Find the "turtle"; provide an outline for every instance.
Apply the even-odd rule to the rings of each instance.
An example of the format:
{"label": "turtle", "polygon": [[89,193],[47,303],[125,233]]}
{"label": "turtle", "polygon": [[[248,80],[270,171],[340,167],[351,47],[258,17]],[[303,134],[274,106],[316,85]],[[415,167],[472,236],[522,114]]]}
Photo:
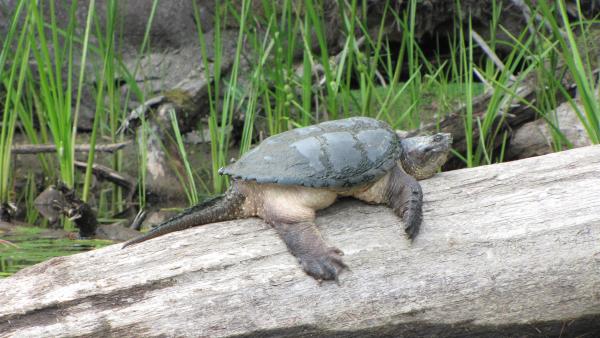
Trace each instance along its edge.
{"label": "turtle", "polygon": [[411,241],[418,232],[422,219],[422,190],[417,180],[426,179],[435,174],[447,159],[452,141],[451,134],[439,133],[433,135],[402,138],[385,122],[366,117],[353,117],[329,121],[284,132],[267,138],[235,162],[220,169],[218,173],[232,177],[230,187],[224,194],[192,207],[166,221],[146,234],[125,243],[124,247],[169,233],[204,224],[256,216],[261,218],[273,227],[292,255],[296,257],[305,272],[319,281],[338,280],[339,273],[348,267],[342,260],[343,252],[325,242],[315,224],[316,211],[332,205],[339,196],[350,196],[371,204],[386,204],[402,219],[407,237]]}

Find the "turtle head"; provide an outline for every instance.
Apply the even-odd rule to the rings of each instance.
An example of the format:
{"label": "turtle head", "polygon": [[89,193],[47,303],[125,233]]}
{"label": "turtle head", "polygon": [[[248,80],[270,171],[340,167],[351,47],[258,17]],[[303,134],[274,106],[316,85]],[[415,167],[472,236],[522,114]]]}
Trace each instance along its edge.
{"label": "turtle head", "polygon": [[419,180],[428,178],[434,175],[437,171],[446,161],[450,152],[452,141],[452,136],[448,133],[439,133],[429,136],[418,136],[407,138],[401,140],[403,151],[402,155],[400,159],[402,167],[408,174]]}

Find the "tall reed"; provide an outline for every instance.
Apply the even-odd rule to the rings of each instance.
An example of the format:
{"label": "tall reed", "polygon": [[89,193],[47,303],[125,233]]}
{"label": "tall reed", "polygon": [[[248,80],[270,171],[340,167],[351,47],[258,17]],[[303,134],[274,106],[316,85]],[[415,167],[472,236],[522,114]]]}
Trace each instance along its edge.
{"label": "tall reed", "polygon": [[[17,118],[19,114],[18,110],[23,108],[21,101],[21,97],[28,67],[29,56],[31,49],[31,40],[27,39],[28,34],[31,29],[31,16],[25,7],[26,14],[22,26],[22,31],[18,33],[18,19],[21,12],[26,5],[23,1],[17,7],[8,31],[7,37],[4,41],[0,55],[0,76],[0,80],[6,91],[2,114],[2,125],[0,129],[0,203],[8,203],[10,200],[11,186],[10,188],[11,168],[11,149]],[[9,57],[13,59],[8,72],[8,76],[5,76],[3,70]],[[17,33],[18,37],[16,45],[16,50],[10,51]]]}

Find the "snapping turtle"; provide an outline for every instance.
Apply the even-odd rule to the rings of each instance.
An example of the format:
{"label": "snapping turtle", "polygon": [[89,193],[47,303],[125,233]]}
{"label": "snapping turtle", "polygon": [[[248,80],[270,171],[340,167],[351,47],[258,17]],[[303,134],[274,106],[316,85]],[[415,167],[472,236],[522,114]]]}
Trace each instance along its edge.
{"label": "snapping turtle", "polygon": [[352,196],[369,203],[388,204],[403,221],[405,231],[410,239],[416,235],[422,219],[422,190],[417,180],[431,177],[446,160],[452,140],[450,134],[441,133],[431,136],[423,136],[402,139],[384,122],[364,117],[356,117],[326,122],[285,132],[268,138],[233,164],[220,169],[220,173],[231,176],[233,180],[230,189],[223,195],[188,209],[144,235],[125,243],[124,247],[175,231],[208,223],[257,216],[273,226],[292,254],[297,257],[305,272],[319,281],[337,279],[339,273],[346,267],[341,258],[342,252],[336,248],[328,246],[321,237],[314,223],[316,211],[332,205],[338,196]]}

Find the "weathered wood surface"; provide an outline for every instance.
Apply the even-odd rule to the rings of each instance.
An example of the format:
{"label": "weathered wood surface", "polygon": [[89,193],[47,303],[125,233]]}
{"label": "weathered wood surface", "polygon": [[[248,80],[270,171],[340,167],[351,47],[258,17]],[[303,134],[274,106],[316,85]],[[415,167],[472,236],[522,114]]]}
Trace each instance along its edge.
{"label": "weathered wood surface", "polygon": [[303,273],[272,230],[257,218],[214,224],[175,233],[122,250],[120,244],[77,255],[52,259],[0,281],[0,336],[34,337],[89,336],[226,336],[231,335],[282,336],[524,336],[596,336],[600,331],[600,145],[508,163],[444,173],[422,182],[425,195],[423,230],[411,245],[404,237],[396,218],[388,208],[344,200],[319,214],[318,222],[327,241],[346,252],[345,261],[352,268],[341,275],[341,285],[326,282],[321,286]]}

